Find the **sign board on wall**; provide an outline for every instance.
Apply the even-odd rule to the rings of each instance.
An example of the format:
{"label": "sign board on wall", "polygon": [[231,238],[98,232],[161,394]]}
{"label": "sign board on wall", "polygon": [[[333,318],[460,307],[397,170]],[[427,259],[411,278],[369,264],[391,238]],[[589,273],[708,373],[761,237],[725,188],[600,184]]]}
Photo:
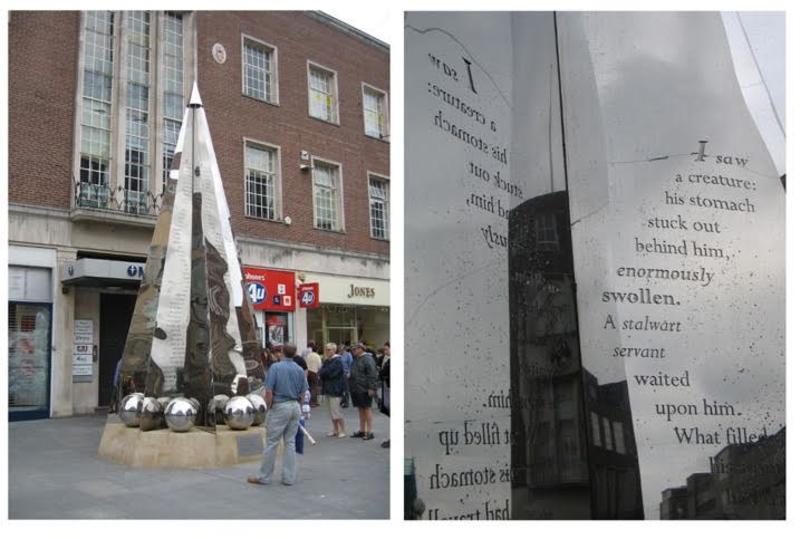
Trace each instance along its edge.
{"label": "sign board on wall", "polygon": [[301,308],[319,308],[319,283],[305,283],[298,286],[298,300]]}
{"label": "sign board on wall", "polygon": [[252,304],[255,310],[266,311],[294,312],[295,308],[296,295],[295,286],[295,273],[293,272],[250,267],[245,267],[244,271]]}
{"label": "sign board on wall", "polygon": [[350,304],[380,306],[390,306],[390,288],[388,279],[386,280],[353,276],[336,276],[327,274],[313,273],[306,272],[306,279],[319,284],[319,302],[325,304]]}
{"label": "sign board on wall", "polygon": [[139,281],[143,278],[145,265],[142,263],[102,259],[85,258],[65,263],[62,269],[62,282],[68,283],[82,279],[104,279],[124,281]]}
{"label": "sign board on wall", "polygon": [[72,371],[73,377],[89,377],[75,379],[76,382],[89,382],[93,373],[93,368],[94,322],[90,319],[75,319],[74,324],[73,354]]}

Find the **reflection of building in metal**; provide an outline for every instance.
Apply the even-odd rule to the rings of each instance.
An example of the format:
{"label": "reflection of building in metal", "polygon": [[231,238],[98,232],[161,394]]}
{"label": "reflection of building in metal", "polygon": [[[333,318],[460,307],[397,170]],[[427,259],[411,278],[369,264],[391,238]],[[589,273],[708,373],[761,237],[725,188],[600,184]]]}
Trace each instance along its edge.
{"label": "reflection of building in metal", "polygon": [[685,519],[687,514],[687,487],[677,487],[675,488],[665,489],[662,493],[662,501],[660,505],[660,517],[662,520],[675,519]]}
{"label": "reflection of building in metal", "polygon": [[512,404],[512,517],[517,519],[643,518],[638,468],[626,382],[598,385],[596,378],[582,367],[578,334],[574,276],[567,193],[562,191],[535,197],[512,210],[509,221],[509,285]]}
{"label": "reflection of building in metal", "polygon": [[711,472],[693,474],[688,477],[686,486],[666,489],[662,492],[660,511],[662,519],[785,519],[785,426],[776,433],[752,443],[732,444],[725,447],[710,459]]}
{"label": "reflection of building in metal", "polygon": [[643,518],[643,512],[637,454],[633,428],[632,417],[626,381],[598,385],[595,377],[584,368],[585,407],[588,422],[587,429],[591,434],[588,453],[589,464],[591,471],[593,514],[595,518],[630,519]]}
{"label": "reflection of building in metal", "polygon": [[405,458],[404,463],[404,520],[421,520],[425,508],[424,503],[417,497],[416,474],[414,458]]}

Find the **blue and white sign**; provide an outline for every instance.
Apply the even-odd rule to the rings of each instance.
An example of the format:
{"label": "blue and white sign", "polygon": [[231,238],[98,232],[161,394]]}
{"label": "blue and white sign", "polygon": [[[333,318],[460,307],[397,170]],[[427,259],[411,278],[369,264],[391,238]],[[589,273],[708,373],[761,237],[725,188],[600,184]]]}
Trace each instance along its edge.
{"label": "blue and white sign", "polygon": [[264,302],[266,298],[266,287],[259,283],[252,282],[248,284],[248,291],[252,304],[255,305],[260,304]]}

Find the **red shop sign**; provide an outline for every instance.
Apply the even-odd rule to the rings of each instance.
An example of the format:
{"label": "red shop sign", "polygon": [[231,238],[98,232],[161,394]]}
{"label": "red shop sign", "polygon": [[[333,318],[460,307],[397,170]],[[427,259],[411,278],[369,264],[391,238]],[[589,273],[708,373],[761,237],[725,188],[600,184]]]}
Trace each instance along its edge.
{"label": "red shop sign", "polygon": [[244,267],[245,280],[252,304],[255,310],[264,311],[276,311],[293,312],[295,308],[295,273],[291,272],[249,267]]}
{"label": "red shop sign", "polygon": [[298,300],[301,308],[319,308],[319,283],[306,283],[298,286]]}

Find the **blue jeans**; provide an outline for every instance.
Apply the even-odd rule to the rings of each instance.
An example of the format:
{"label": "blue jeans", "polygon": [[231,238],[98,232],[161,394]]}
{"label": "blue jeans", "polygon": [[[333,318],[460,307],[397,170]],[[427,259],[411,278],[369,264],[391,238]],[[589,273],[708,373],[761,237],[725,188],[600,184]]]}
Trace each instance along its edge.
{"label": "blue jeans", "polygon": [[274,403],[267,414],[266,422],[267,432],[267,441],[264,451],[258,479],[262,484],[269,484],[272,478],[279,441],[283,438],[284,444],[282,479],[282,483],[289,485],[295,483],[296,471],[295,438],[298,428],[301,412],[299,401],[286,401],[278,403]]}

